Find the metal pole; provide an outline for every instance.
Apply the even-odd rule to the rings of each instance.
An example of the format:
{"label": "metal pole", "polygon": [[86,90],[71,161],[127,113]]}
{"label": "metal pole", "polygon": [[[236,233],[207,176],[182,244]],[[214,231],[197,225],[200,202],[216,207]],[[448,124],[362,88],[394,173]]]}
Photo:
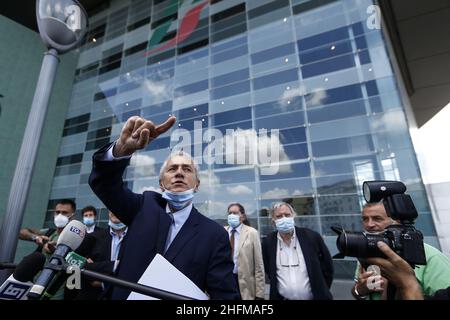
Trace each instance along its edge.
{"label": "metal pole", "polygon": [[[13,262],[17,246],[18,237],[24,214],[25,207],[34,165],[36,157],[44,122],[59,60],[57,50],[51,49],[45,53],[33,100],[24,135],[11,187],[5,215],[0,228],[0,262]],[[4,271],[0,271],[0,283],[4,282],[8,276],[8,272]]]}

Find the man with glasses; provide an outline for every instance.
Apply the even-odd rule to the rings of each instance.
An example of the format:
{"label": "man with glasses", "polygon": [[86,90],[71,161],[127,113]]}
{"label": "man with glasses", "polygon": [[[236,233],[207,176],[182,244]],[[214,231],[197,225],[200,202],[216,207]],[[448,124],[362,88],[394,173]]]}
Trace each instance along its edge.
{"label": "man with glasses", "polygon": [[333,298],[329,290],[333,279],[333,268],[331,256],[322,238],[318,233],[306,228],[295,227],[294,218],[296,214],[292,206],[284,202],[279,202],[274,205],[271,211],[272,222],[278,230],[268,235],[263,244],[263,254],[265,271],[270,280],[270,300],[328,300]]}

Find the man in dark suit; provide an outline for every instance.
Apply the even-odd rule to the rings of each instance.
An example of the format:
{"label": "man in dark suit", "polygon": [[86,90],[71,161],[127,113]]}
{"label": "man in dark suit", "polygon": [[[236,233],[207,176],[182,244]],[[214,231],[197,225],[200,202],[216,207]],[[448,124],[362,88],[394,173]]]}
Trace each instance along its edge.
{"label": "man in dark suit", "polygon": [[[79,249],[77,249],[79,253],[88,258],[88,262],[85,266],[85,269],[109,275],[112,275],[119,262],[118,258],[123,244],[125,242],[128,230],[128,227],[119,220],[110,210],[109,215],[108,228],[95,231],[95,232],[88,234]],[[82,283],[80,292],[76,295],[76,300],[95,300],[101,297],[108,284],[104,284],[94,279],[82,278]]]}
{"label": "man in dark suit", "polygon": [[324,300],[333,299],[329,289],[333,279],[333,268],[331,256],[321,236],[317,233],[309,229],[296,227],[294,223],[295,210],[288,203],[280,202],[273,206],[272,211],[272,220],[278,230],[268,235],[263,244],[263,257],[265,270],[270,280],[270,300]]}
{"label": "man in dark suit", "polygon": [[[117,141],[100,149],[93,155],[93,169],[89,179],[89,183],[94,192],[110,210],[116,213],[120,220],[129,227],[127,238],[119,257],[120,262],[117,271],[118,278],[136,283],[157,253],[161,254],[178,269],[209,295],[211,299],[237,299],[239,295],[232,275],[233,265],[227,232],[217,223],[200,214],[192,205],[192,199],[199,186],[198,169],[190,156],[183,152],[172,154],[162,166],[160,174],[160,186],[162,194],[149,191],[137,195],[128,189],[122,179],[123,172],[128,165],[130,157],[135,151],[146,147],[148,143],[172,127],[176,120],[175,117],[171,117],[163,124],[156,126],[151,122],[136,116],[128,119]],[[126,299],[131,291],[116,287],[112,292],[112,299]]]}

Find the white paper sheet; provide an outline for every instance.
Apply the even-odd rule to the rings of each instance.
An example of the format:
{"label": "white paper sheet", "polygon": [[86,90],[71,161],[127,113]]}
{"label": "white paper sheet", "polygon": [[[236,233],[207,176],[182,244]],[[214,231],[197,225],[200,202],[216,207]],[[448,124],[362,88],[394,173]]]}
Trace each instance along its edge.
{"label": "white paper sheet", "polygon": [[[207,300],[210,298],[202,291],[187,277],[162,256],[157,254],[147,268],[139,280],[138,283],[158,289],[166,290],[167,291],[200,300]],[[127,300],[156,300],[156,298],[133,292],[131,292]]]}

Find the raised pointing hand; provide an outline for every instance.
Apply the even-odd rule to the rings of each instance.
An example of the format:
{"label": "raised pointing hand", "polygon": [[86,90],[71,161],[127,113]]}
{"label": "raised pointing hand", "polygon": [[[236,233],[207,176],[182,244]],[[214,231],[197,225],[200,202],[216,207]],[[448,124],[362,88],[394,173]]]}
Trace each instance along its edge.
{"label": "raised pointing hand", "polygon": [[128,156],[132,154],[137,150],[142,149],[148,145],[153,140],[171,128],[176,121],[176,117],[171,116],[163,123],[159,125],[155,125],[152,121],[136,116],[134,116],[129,118],[125,124],[117,141],[113,149],[113,155],[116,157]]}

